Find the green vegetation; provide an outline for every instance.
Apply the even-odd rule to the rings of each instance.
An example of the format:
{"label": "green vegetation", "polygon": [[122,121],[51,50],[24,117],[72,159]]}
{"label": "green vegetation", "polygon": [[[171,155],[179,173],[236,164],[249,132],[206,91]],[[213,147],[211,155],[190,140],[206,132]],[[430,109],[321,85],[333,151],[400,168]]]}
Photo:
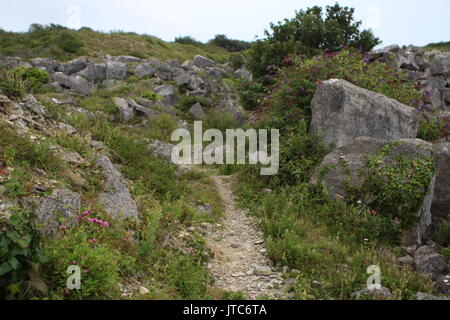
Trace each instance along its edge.
{"label": "green vegetation", "polygon": [[210,40],[208,43],[225,49],[230,52],[237,52],[244,51],[251,48],[251,43],[247,42],[239,40],[234,40],[230,39],[225,35],[216,35],[214,39]]}
{"label": "green vegetation", "polygon": [[450,42],[440,42],[438,43],[434,43],[428,44],[428,45],[424,47],[424,49],[429,50],[437,50],[446,51],[450,51]]}
{"label": "green vegetation", "polygon": [[25,93],[26,86],[21,76],[4,69],[0,69],[0,90],[10,98],[22,97]]}
{"label": "green vegetation", "polygon": [[372,31],[366,30],[360,31],[361,22],[354,22],[354,9],[340,6],[336,4],[333,6],[327,6],[325,15],[322,8],[317,6],[297,12],[295,17],[289,20],[287,19],[277,24],[271,23],[270,27],[271,31],[265,31],[265,39],[257,41],[252,47],[248,55],[249,57],[248,65],[256,76],[261,76],[267,73],[267,67],[273,65],[278,66],[282,65],[283,60],[289,55],[302,54],[309,56],[315,55],[322,51],[326,50],[335,51],[344,46],[358,48],[364,51],[368,51],[382,42],[373,35]]}
{"label": "green vegetation", "polygon": [[[433,165],[429,159],[411,159],[400,156],[385,166],[379,163],[380,154],[368,159],[369,170],[364,194],[356,194],[347,201],[331,199],[323,186],[308,184],[311,177],[329,150],[329,146],[323,145],[320,136],[308,135],[311,116],[310,105],[317,86],[322,81],[332,78],[344,79],[364,88],[386,95],[407,104],[414,104],[422,97],[404,73],[394,74],[388,66],[382,63],[368,63],[363,54],[352,50],[344,50],[335,53],[327,52],[312,58],[292,56],[284,67],[272,71],[272,84],[256,90],[252,97],[250,84],[243,88],[246,95],[254,99],[245,99],[247,108],[256,110],[253,118],[255,128],[279,128],[283,141],[280,151],[280,172],[274,177],[260,177],[258,167],[249,167],[238,170],[240,202],[258,217],[268,242],[267,247],[270,257],[277,263],[299,270],[298,281],[291,289],[297,299],[349,299],[351,293],[364,287],[367,278],[366,269],[369,265],[380,265],[382,272],[382,284],[392,290],[395,299],[411,299],[417,291],[432,292],[431,282],[408,268],[401,268],[389,259],[389,255],[400,255],[397,247],[402,228],[411,224],[428,188],[433,170]],[[401,218],[404,225],[398,226],[394,220],[395,216]],[[357,200],[371,198],[370,206]],[[399,201],[407,206],[397,207]],[[377,195],[375,199],[368,194]]]}
{"label": "green vegetation", "polygon": [[96,32],[88,28],[82,28],[76,31],[57,25],[52,24],[48,26],[32,25],[29,31],[24,33],[17,33],[0,31],[0,55],[9,56],[17,56],[27,59],[38,57],[47,57],[65,61],[83,55],[92,58],[99,58],[106,54],[114,56],[123,55],[135,56],[143,59],[154,58],[164,60],[177,59],[181,61],[190,60],[196,55],[202,55],[219,62],[227,62],[229,54],[225,49],[211,45],[199,45],[175,43],[167,43],[153,36],[122,32],[118,31],[107,33]]}

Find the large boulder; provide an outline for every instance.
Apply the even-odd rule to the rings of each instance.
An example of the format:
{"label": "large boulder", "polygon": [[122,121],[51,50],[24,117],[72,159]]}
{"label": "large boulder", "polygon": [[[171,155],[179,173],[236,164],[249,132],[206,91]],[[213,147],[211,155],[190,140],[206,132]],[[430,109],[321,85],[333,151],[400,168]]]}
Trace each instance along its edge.
{"label": "large boulder", "polygon": [[153,91],[163,97],[165,102],[169,105],[174,105],[177,100],[177,96],[176,98],[177,92],[178,92],[176,87],[172,85],[160,85],[162,86],[154,87]]}
{"label": "large boulder", "polygon": [[64,67],[61,63],[49,58],[35,58],[30,61],[30,63],[33,67],[45,70],[49,73],[52,74],[56,72],[60,72],[64,71]]}
{"label": "large boulder", "polygon": [[138,209],[135,200],[131,197],[122,175],[114,166],[109,158],[104,155],[100,155],[97,161],[97,166],[102,167],[106,181],[105,182],[105,191],[99,195],[99,199],[108,213],[115,218],[138,218]]}
{"label": "large boulder", "polygon": [[126,78],[128,73],[128,68],[126,64],[125,63],[109,61],[107,62],[106,63],[106,79],[108,80],[112,79],[121,80]]}
{"label": "large boulder", "polygon": [[155,116],[160,114],[161,113],[157,111],[141,105],[137,103],[134,99],[130,98],[128,98],[128,105],[138,113],[147,117]]}
{"label": "large boulder", "polygon": [[92,91],[95,89],[93,85],[90,84],[87,80],[82,77],[77,75],[69,76],[61,72],[58,72],[53,75],[53,80],[57,81],[63,88],[67,88],[75,92],[83,95],[87,95]]}
{"label": "large boulder", "polygon": [[234,74],[236,78],[240,78],[248,81],[252,81],[253,79],[253,74],[249,71],[244,68],[240,68],[234,72]]}
{"label": "large boulder", "polygon": [[71,75],[79,72],[87,68],[88,64],[86,58],[82,57],[83,58],[77,58],[70,61],[65,65],[65,73],[69,75]]}
{"label": "large boulder", "polygon": [[69,227],[75,224],[77,220],[77,217],[81,209],[82,200],[79,194],[66,189],[55,189],[51,195],[40,198],[27,198],[23,200],[23,204],[34,212],[36,217],[36,226],[41,233],[45,235],[52,235],[56,233],[64,226]]}
{"label": "large boulder", "polygon": [[114,58],[115,61],[123,63],[137,63],[141,61],[141,59],[133,56],[118,56]]}
{"label": "large boulder", "polygon": [[379,49],[373,51],[368,53],[368,58],[372,61],[388,56],[390,54],[395,54],[399,52],[400,51],[400,47],[397,45],[392,45]]}
{"label": "large boulder", "polygon": [[450,141],[445,143],[439,143],[434,145],[435,161],[435,171],[436,177],[434,194],[431,208],[432,220],[432,233],[437,232],[444,223],[449,219],[450,211]]}
{"label": "large boulder", "polygon": [[134,72],[136,76],[140,78],[147,77],[153,77],[155,74],[157,70],[152,66],[150,64],[144,63],[145,64],[140,64],[136,66]]}
{"label": "large boulder", "polygon": [[390,141],[394,141],[404,138],[416,138],[419,125],[418,113],[415,109],[400,103],[383,95],[358,87],[344,80],[332,79],[321,83],[317,89],[311,104],[312,114],[311,133],[324,135],[324,142],[328,144],[334,143],[338,148],[353,142],[356,138],[364,136]]}
{"label": "large boulder", "polygon": [[431,72],[433,76],[437,76],[439,75],[447,77],[450,77],[450,53],[441,53],[439,54],[434,56],[431,63]]}
{"label": "large boulder", "polygon": [[83,70],[78,73],[80,75],[96,83],[100,83],[106,79],[106,65],[103,63],[91,63]]}
{"label": "large boulder", "polygon": [[113,100],[115,104],[119,111],[120,116],[123,122],[128,122],[134,118],[135,114],[134,110],[131,106],[130,108],[128,101],[124,98],[114,97]]}
{"label": "large boulder", "polygon": [[[361,190],[365,184],[369,168],[368,163],[369,158],[379,157],[377,164],[378,168],[396,164],[399,157],[405,157],[414,161],[414,159],[431,161],[433,158],[432,144],[418,139],[403,139],[390,145],[390,148],[386,149],[387,143],[386,141],[368,137],[360,137],[352,143],[336,149],[325,157],[323,161],[311,179],[311,183],[315,184],[322,182],[331,197],[344,198],[349,197],[348,190],[349,187],[355,190]],[[434,179],[431,179],[430,183],[422,190],[425,195],[423,200],[422,207],[417,209],[417,215],[419,218],[419,223],[410,229],[406,230],[403,236],[404,245],[406,246],[421,243],[428,234],[431,223],[431,216],[430,209],[432,201],[434,186]],[[412,175],[401,177],[407,182]]]}
{"label": "large boulder", "polygon": [[196,55],[198,56],[195,56],[193,61],[193,65],[200,68],[213,67],[217,64],[212,60],[204,57],[200,55]]}
{"label": "large boulder", "polygon": [[206,115],[203,109],[203,108],[200,103],[197,103],[189,110],[189,114],[193,116],[195,120],[200,120],[204,119]]}
{"label": "large boulder", "polygon": [[434,281],[438,279],[442,276],[447,274],[449,270],[449,266],[448,263],[444,257],[436,252],[434,248],[430,246],[423,246],[418,249],[415,254],[415,266],[417,270],[432,277]]}
{"label": "large boulder", "polygon": [[153,142],[148,146],[149,149],[155,157],[163,158],[165,160],[170,163],[172,163],[172,151],[175,146],[175,145],[167,143],[162,142],[162,141],[157,140]]}

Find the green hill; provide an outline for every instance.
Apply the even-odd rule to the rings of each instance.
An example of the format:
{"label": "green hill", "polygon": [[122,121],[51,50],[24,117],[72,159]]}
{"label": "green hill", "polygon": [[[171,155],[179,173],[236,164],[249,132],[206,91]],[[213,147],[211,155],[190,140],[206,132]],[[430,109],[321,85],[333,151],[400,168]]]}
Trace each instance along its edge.
{"label": "green hill", "polygon": [[191,59],[196,55],[202,55],[219,62],[227,62],[230,53],[223,48],[209,44],[196,43],[196,45],[175,43],[169,43],[153,36],[135,34],[137,33],[116,31],[108,33],[98,32],[88,28],[77,30],[68,29],[62,26],[50,24],[50,26],[32,25],[29,32],[21,33],[7,32],[0,29],[0,55],[11,56],[18,56],[26,59],[38,57],[49,57],[61,60],[68,60],[81,55],[93,58],[109,55],[115,56],[122,55],[129,55],[141,58],[153,58],[163,60],[177,59],[181,61]]}

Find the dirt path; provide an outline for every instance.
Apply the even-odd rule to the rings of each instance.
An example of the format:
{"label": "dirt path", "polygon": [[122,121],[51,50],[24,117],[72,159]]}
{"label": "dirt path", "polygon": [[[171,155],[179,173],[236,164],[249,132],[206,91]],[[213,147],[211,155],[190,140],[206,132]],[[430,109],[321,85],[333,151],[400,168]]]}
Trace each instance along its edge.
{"label": "dirt path", "polygon": [[262,232],[258,229],[256,221],[253,217],[247,215],[244,211],[237,209],[235,200],[231,185],[231,177],[212,176],[218,191],[224,202],[225,210],[222,228],[214,229],[206,235],[207,245],[214,254],[208,265],[209,272],[216,280],[214,286],[221,289],[234,292],[243,292],[249,300],[264,296],[274,298],[283,298],[285,283],[280,272],[276,272],[265,252]]}

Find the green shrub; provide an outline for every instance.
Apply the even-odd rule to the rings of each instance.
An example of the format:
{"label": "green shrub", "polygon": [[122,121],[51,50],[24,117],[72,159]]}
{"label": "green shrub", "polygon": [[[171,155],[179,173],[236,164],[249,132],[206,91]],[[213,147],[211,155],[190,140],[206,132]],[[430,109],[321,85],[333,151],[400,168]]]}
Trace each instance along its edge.
{"label": "green shrub", "polygon": [[244,56],[242,54],[238,53],[233,53],[235,54],[231,54],[229,58],[229,64],[235,69],[239,69],[244,66],[246,61]]}
{"label": "green shrub", "polygon": [[325,15],[322,8],[317,6],[296,12],[296,16],[290,20],[286,19],[276,25],[271,23],[271,31],[265,31],[265,40],[259,40],[250,48],[248,66],[257,77],[266,74],[268,66],[273,65],[280,66],[283,60],[286,56],[294,54],[304,54],[310,56],[316,55],[321,51],[326,49],[334,51],[343,46],[347,46],[368,51],[377,45],[381,43],[379,39],[375,37],[371,31],[367,30],[360,31],[361,22],[354,22],[354,9],[346,7],[341,7],[337,4],[333,6],[327,6]]}
{"label": "green shrub", "polygon": [[245,110],[250,111],[256,109],[260,102],[260,99],[262,99],[265,92],[265,88],[263,84],[257,81],[251,82],[247,81],[243,79],[237,79],[235,85],[238,89],[239,98]]}
{"label": "green shrub", "polygon": [[80,54],[82,53],[83,43],[75,36],[69,33],[62,33],[59,37],[56,42],[57,46],[65,52],[71,54]]}
{"label": "green shrub", "polygon": [[238,52],[243,51],[248,49],[252,46],[249,42],[238,40],[229,39],[226,35],[216,35],[214,39],[210,40],[208,43],[225,49],[230,52]]}
{"label": "green shrub", "polygon": [[203,46],[203,43],[194,39],[193,37],[189,36],[185,36],[181,37],[176,37],[175,39],[175,43],[177,43],[185,45],[191,45],[199,47],[199,46]]}
{"label": "green shrub", "polygon": [[45,256],[41,246],[41,240],[39,235],[32,226],[32,213],[16,209],[9,219],[0,215],[0,230],[3,230],[0,234],[0,298],[5,299],[25,298],[26,282],[29,279],[31,270],[37,271],[41,263],[45,262]]}
{"label": "green shrub", "polygon": [[199,103],[204,107],[208,108],[211,106],[209,102],[202,98],[195,96],[182,96],[176,103],[174,107],[183,112],[188,112],[195,104]]}
{"label": "green shrub", "polygon": [[443,256],[449,261],[450,261],[450,247],[448,248],[444,248],[442,251]]}
{"label": "green shrub", "polygon": [[11,72],[21,78],[24,82],[26,89],[30,91],[35,91],[41,87],[44,84],[48,83],[50,81],[50,77],[47,71],[34,68],[18,67]]}
{"label": "green shrub", "polygon": [[435,241],[439,243],[440,245],[445,246],[450,246],[450,221],[448,221],[442,225],[440,229],[435,235]]}
{"label": "green shrub", "polygon": [[15,98],[16,97],[21,98],[25,93],[26,87],[22,77],[18,75],[4,69],[0,69],[0,90],[9,97]]}
{"label": "green shrub", "polygon": [[441,138],[441,128],[439,124],[435,121],[428,119],[421,119],[420,126],[418,131],[417,138],[420,139],[431,142],[435,141]]}
{"label": "green shrub", "polygon": [[152,91],[148,91],[142,94],[143,99],[144,98],[153,101],[159,101],[163,98],[154,92]]}

